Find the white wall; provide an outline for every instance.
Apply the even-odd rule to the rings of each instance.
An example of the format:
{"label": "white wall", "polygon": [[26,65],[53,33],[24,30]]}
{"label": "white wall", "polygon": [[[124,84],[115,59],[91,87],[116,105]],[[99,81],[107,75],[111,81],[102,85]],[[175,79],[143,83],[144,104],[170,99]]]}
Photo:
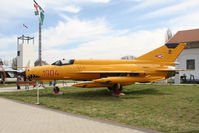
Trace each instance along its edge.
{"label": "white wall", "polygon": [[[179,69],[186,69],[186,60],[191,59],[195,59],[195,70],[193,71],[180,71],[179,73],[179,77],[176,74],[176,78],[178,77],[178,78],[183,75],[184,74],[186,74],[188,80],[190,77],[190,75],[194,75],[195,77],[195,79],[199,79],[199,48],[193,48],[191,49],[184,49],[182,53],[180,55],[176,61],[180,63],[180,65],[177,65],[176,68]],[[178,80],[177,78],[176,80]]]}
{"label": "white wall", "polygon": [[[27,67],[34,66],[35,59],[34,56],[35,55],[34,52],[34,45],[32,44],[27,44],[23,43],[25,44],[19,44],[17,50],[18,51],[20,51],[20,56],[17,56],[17,67]],[[18,68],[18,72],[19,71],[25,70],[25,68]]]}

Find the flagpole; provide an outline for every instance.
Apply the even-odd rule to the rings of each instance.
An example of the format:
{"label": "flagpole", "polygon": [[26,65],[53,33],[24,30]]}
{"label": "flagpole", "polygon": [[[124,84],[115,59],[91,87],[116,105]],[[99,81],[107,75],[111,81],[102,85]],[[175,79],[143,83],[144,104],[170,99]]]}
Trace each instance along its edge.
{"label": "flagpole", "polygon": [[[34,6],[36,10],[36,11],[35,15],[39,15],[39,43],[38,41],[39,45],[39,51],[38,55],[39,53],[38,58],[39,64],[41,67],[42,63],[42,44],[41,40],[42,36],[41,35],[42,31],[42,27],[44,16],[44,10],[40,7],[42,6],[39,6],[37,2],[34,0],[33,0],[35,4],[34,5]],[[39,104],[40,103],[39,100],[40,100],[39,97],[39,93],[38,82],[37,84],[37,103],[35,104]]]}
{"label": "flagpole", "polygon": [[39,22],[39,64],[41,67],[42,63],[42,56],[41,58],[42,54],[42,49],[41,51],[42,46],[40,45],[42,45],[41,40],[41,31],[42,33],[41,29],[42,30],[41,26],[42,26],[41,22]]}
{"label": "flagpole", "polygon": [[42,44],[41,40],[42,36],[41,37],[42,30],[42,26],[44,17],[44,13],[43,15],[44,11],[40,5],[34,0],[33,0],[35,9],[36,9],[36,14],[34,15],[39,15],[39,43],[38,41],[39,45],[38,51],[39,49],[38,54],[38,61],[40,67],[42,64]]}

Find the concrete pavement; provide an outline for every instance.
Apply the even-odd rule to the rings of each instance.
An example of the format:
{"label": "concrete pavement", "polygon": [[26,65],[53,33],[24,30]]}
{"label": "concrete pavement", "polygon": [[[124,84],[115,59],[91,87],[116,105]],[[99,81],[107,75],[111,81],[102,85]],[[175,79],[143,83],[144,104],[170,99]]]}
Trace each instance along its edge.
{"label": "concrete pavement", "polygon": [[[17,87],[8,87],[0,88],[0,92],[10,92],[21,91],[25,91],[25,87],[23,85],[20,90],[17,90]],[[32,90],[34,88],[31,86],[30,85],[29,90]]]}
{"label": "concrete pavement", "polygon": [[41,107],[34,105],[30,105],[2,98],[0,98],[0,133],[35,133],[144,133],[148,132],[152,133],[156,131],[153,131],[147,130],[125,126],[97,120],[84,117],[78,116],[63,112],[53,110]]}
{"label": "concrete pavement", "polygon": [[156,131],[141,129],[143,128],[132,127],[113,123],[94,119],[82,116],[72,114],[47,108],[41,106],[28,104],[16,101],[3,98],[0,97],[0,133],[35,133],[147,133],[157,133]]}
{"label": "concrete pavement", "polygon": [[[21,86],[21,90],[20,88],[18,91],[16,86],[14,87],[6,87],[0,88],[0,92],[9,92],[22,91],[26,91],[25,86]],[[73,85],[75,83],[68,83],[66,84],[58,84],[55,86],[64,87],[69,87]],[[44,87],[41,86],[37,88],[41,89],[43,89],[51,87],[51,88],[54,86],[50,86],[46,84],[45,83]],[[37,89],[36,88],[35,86],[33,89],[33,86],[29,86],[29,90]]]}

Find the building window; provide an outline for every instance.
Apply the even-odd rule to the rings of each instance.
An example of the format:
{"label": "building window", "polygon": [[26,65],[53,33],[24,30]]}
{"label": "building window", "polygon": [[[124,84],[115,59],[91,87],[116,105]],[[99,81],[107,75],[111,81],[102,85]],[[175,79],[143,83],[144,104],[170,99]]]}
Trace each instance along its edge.
{"label": "building window", "polygon": [[190,69],[195,70],[195,60],[194,59],[190,59],[186,61],[187,69]]}
{"label": "building window", "polygon": [[20,51],[17,51],[17,56],[20,56]]}

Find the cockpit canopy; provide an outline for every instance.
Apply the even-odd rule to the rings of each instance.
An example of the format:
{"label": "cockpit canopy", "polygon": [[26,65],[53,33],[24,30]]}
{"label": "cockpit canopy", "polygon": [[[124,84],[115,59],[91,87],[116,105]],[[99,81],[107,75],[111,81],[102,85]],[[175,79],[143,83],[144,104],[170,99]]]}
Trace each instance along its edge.
{"label": "cockpit canopy", "polygon": [[51,64],[53,65],[57,65],[61,66],[62,65],[70,65],[74,63],[74,59],[67,60],[65,59],[61,59],[63,60],[59,60]]}

